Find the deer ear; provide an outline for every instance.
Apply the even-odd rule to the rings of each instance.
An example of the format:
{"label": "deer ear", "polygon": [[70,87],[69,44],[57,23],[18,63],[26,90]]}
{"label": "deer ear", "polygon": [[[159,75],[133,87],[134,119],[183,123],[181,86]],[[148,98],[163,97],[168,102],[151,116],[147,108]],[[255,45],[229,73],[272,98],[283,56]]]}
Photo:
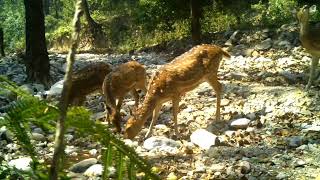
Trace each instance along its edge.
{"label": "deer ear", "polygon": [[296,10],[295,8],[291,10],[291,12],[292,16],[296,18],[297,16],[297,11],[298,13],[297,8]]}
{"label": "deer ear", "polygon": [[309,9],[309,13],[312,14],[316,12],[317,10],[317,6],[316,5],[312,5]]}

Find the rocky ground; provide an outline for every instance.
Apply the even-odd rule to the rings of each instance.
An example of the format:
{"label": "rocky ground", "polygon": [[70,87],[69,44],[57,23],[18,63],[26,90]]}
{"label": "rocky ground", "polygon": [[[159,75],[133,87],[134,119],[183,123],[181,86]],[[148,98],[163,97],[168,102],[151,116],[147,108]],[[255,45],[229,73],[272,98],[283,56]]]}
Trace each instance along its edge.
{"label": "rocky ground", "polygon": [[[204,83],[194,90],[187,93],[180,103],[181,111],[178,116],[179,139],[174,135],[171,108],[171,102],[163,105],[160,116],[151,138],[145,140],[144,138],[149,122],[134,141],[125,140],[127,144],[135,148],[138,153],[149,160],[163,179],[311,179],[320,179],[320,96],[319,75],[316,81],[318,85],[313,87],[309,90],[305,90],[310,57],[299,44],[295,25],[285,25],[275,30],[268,29],[253,31],[225,32],[213,43],[222,45],[226,42],[232,55],[231,59],[225,60],[219,71],[219,78],[224,87],[221,112],[222,118],[218,123],[215,119],[216,98],[214,92],[208,84]],[[71,164],[70,172],[74,177],[98,179],[102,169],[100,164],[100,147],[95,143],[79,143],[82,139],[75,137],[74,132],[69,131],[66,136],[68,144],[66,152],[73,160]],[[134,58],[146,66],[148,73],[151,74],[171,59],[168,53],[137,52],[131,58],[128,54],[110,55],[78,54],[75,68],[80,68],[91,62],[102,61],[116,65]],[[24,84],[24,67],[14,55],[0,60],[0,72],[31,92],[40,96],[45,93],[44,89],[41,85],[33,84]],[[28,168],[28,159],[19,151],[19,147],[7,132],[5,126],[0,129],[1,155],[11,165],[22,164],[21,168]],[[46,134],[38,127],[32,127],[32,137],[39,153],[43,155],[44,160],[51,156],[53,151],[53,134]],[[66,55],[52,54],[49,59],[52,66],[51,73],[56,82],[63,77]],[[87,98],[86,106],[92,110],[97,118],[102,117],[104,111],[99,93]],[[125,120],[129,117],[129,107],[135,103],[129,95],[124,103],[122,110]],[[83,155],[84,150],[89,156]]]}

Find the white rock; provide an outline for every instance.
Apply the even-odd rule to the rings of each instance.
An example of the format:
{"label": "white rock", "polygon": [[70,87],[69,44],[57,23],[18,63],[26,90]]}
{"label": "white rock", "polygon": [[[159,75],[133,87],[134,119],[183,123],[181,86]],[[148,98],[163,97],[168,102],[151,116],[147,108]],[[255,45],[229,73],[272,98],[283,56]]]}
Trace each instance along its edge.
{"label": "white rock", "polygon": [[177,142],[171,139],[165,137],[159,136],[153,136],[155,137],[151,137],[144,141],[143,147],[148,150],[152,150],[157,149],[161,151],[163,151],[171,153],[177,152],[178,149],[181,145]]}
{"label": "white rock", "polygon": [[230,73],[229,73],[225,76],[230,76],[232,78],[236,80],[240,80],[245,78],[249,76],[245,73],[239,72],[232,72]]}
{"label": "white rock", "polygon": [[253,113],[250,113],[246,115],[250,120],[254,120],[256,118],[256,114],[252,112]]}
{"label": "white rock", "polygon": [[279,46],[283,46],[289,48],[291,47],[291,43],[290,42],[286,40],[283,40],[279,42],[278,43]]}
{"label": "white rock", "polygon": [[239,119],[233,120],[230,124],[231,127],[237,129],[243,129],[247,128],[249,124],[249,123],[252,121],[246,118],[241,118]]}
{"label": "white rock", "polygon": [[194,132],[193,132],[191,136],[190,135],[191,142],[197,145],[201,148],[207,150],[212,146],[214,146],[216,144],[217,136],[211,133],[204,129],[199,129]]}
{"label": "white rock", "polygon": [[247,161],[241,161],[238,165],[238,166],[241,170],[242,173],[245,174],[249,173],[251,170],[251,166],[249,162]]}
{"label": "white rock", "polygon": [[90,159],[86,159],[79,162],[70,167],[70,171],[77,173],[81,173],[86,171],[88,168],[97,163],[97,159],[93,158],[88,158]]}
{"label": "white rock", "polygon": [[314,125],[310,126],[303,130],[303,132],[320,132],[320,126],[312,126]]}
{"label": "white rock", "polygon": [[[12,133],[11,134],[9,130],[6,130],[8,129],[4,126],[0,128],[0,141],[4,140],[8,143],[9,143],[13,142],[13,138]],[[3,120],[0,116],[0,121]]]}
{"label": "white rock", "polygon": [[99,112],[95,113],[91,115],[91,119],[97,120],[100,119],[104,119],[102,118],[106,117],[106,112]]}
{"label": "white rock", "polygon": [[197,161],[195,164],[195,170],[194,171],[199,173],[203,173],[206,172],[206,167],[203,162],[201,162]]}
{"label": "white rock", "polygon": [[30,164],[32,161],[33,160],[29,157],[22,157],[22,158],[11,160],[8,164],[9,166],[14,167],[20,170],[27,171],[31,170]]}
{"label": "white rock", "polygon": [[69,134],[65,134],[64,137],[67,142],[71,141],[74,137],[73,135]]}
{"label": "white rock", "polygon": [[225,130],[225,135],[229,137],[231,137],[235,135],[235,131],[227,130],[226,132]]}
{"label": "white rock", "polygon": [[276,179],[282,180],[280,179],[286,179],[289,175],[286,174],[282,172],[281,172],[276,176]]}
{"label": "white rock", "polygon": [[226,168],[225,165],[220,163],[221,164],[213,164],[210,166],[210,170],[212,170],[214,172],[220,172],[224,170]]}
{"label": "white rock", "polygon": [[50,96],[53,96],[60,95],[62,91],[63,85],[64,80],[61,80],[57,82],[53,85],[51,87],[49,91],[46,91],[46,94]]}
{"label": "white rock", "polygon": [[124,143],[129,146],[132,147],[133,145],[133,141],[129,139],[124,139]]}
{"label": "white rock", "polygon": [[89,154],[93,156],[96,156],[98,151],[96,150],[98,149],[91,149],[90,151],[89,149]]}
{"label": "white rock", "polygon": [[85,177],[86,176],[91,177],[96,176],[100,176],[102,175],[103,167],[101,164],[95,164],[91,166],[84,172]]}
{"label": "white rock", "polygon": [[46,140],[45,136],[39,133],[32,133],[32,139],[38,141],[45,141]]}
{"label": "white rock", "polygon": [[35,83],[36,84],[32,84],[33,89],[37,91],[38,92],[43,92],[45,88],[44,85]]}
{"label": "white rock", "polygon": [[32,86],[33,85],[28,84],[24,84],[20,86],[20,88],[27,92],[29,92],[31,94],[35,93],[34,92]]}
{"label": "white rock", "polygon": [[43,130],[40,128],[34,128],[32,131],[33,133],[44,134]]}
{"label": "white rock", "polygon": [[272,40],[269,38],[267,39],[262,41],[260,44],[256,45],[256,47],[255,48],[259,50],[266,50],[270,48],[271,48],[272,44]]}
{"label": "white rock", "polygon": [[68,154],[70,154],[77,151],[78,150],[77,147],[73,146],[69,146],[67,145],[65,149],[65,153]]}
{"label": "white rock", "polygon": [[300,159],[296,161],[295,166],[295,167],[299,167],[304,166],[308,163],[305,161]]}

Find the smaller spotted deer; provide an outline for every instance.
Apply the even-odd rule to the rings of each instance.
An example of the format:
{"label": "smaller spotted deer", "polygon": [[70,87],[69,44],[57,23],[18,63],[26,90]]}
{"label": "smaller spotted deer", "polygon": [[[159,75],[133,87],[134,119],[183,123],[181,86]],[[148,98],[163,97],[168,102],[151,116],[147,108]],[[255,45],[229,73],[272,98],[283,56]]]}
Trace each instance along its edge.
{"label": "smaller spotted deer", "polygon": [[[135,105],[137,108],[139,101],[139,95],[137,91],[139,89],[146,92],[146,85],[147,81],[146,77],[146,71],[144,67],[136,61],[130,61],[120,65],[105,77],[102,87],[102,90],[106,101],[106,105],[108,112],[107,117],[108,121],[111,121],[115,126],[117,131],[121,133],[121,128],[120,124],[121,120],[120,110],[123,100],[127,93],[131,92],[135,100]],[[116,103],[116,99],[118,99],[117,105]]]}

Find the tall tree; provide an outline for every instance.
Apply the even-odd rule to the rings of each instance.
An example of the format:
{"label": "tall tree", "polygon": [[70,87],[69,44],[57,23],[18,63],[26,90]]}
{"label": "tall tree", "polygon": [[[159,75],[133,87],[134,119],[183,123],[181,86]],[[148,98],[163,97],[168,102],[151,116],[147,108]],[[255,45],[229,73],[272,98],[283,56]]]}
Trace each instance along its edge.
{"label": "tall tree", "polygon": [[201,39],[201,30],[200,19],[202,14],[202,10],[201,6],[200,1],[196,0],[190,0],[191,18],[191,28],[192,40],[194,45],[199,44]]}
{"label": "tall tree", "polygon": [[2,27],[0,27],[0,55],[4,57],[5,56],[4,49],[4,36]]}
{"label": "tall tree", "polygon": [[93,46],[93,47],[100,48],[105,47],[105,36],[103,32],[101,24],[98,23],[94,21],[90,14],[88,2],[87,0],[84,0],[83,5],[83,7],[84,15],[89,27],[90,35],[91,36],[90,39]]}
{"label": "tall tree", "polygon": [[24,0],[26,24],[25,23],[26,46],[26,50],[24,59],[25,61],[27,76],[27,81],[29,81],[43,84],[47,87],[49,86],[50,74],[50,67],[45,37],[45,33],[44,16],[42,0]]}

